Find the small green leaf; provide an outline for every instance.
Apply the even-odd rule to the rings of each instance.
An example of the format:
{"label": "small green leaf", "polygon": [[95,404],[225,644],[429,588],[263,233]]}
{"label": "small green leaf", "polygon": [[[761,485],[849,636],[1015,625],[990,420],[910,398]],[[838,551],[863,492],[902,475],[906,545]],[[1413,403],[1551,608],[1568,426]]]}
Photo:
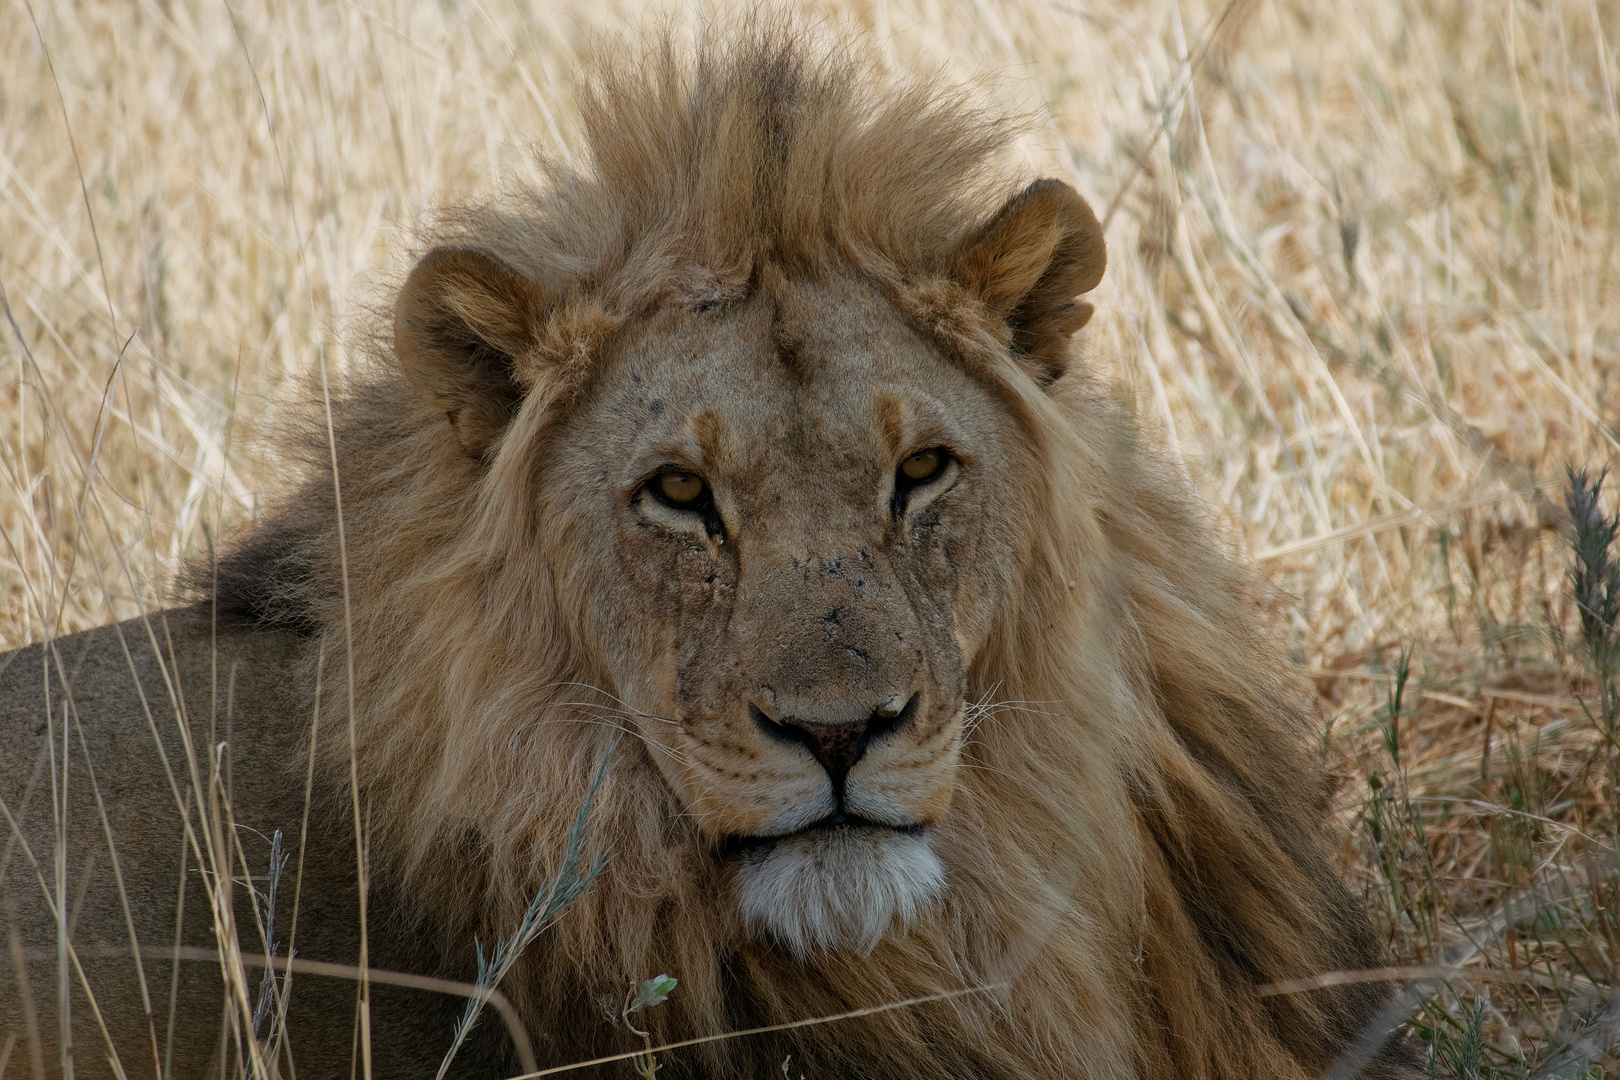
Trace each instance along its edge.
{"label": "small green leaf", "polygon": [[661,974],[640,984],[629,1010],[633,1012],[659,1005],[669,997],[678,983],[677,979],[666,974]]}

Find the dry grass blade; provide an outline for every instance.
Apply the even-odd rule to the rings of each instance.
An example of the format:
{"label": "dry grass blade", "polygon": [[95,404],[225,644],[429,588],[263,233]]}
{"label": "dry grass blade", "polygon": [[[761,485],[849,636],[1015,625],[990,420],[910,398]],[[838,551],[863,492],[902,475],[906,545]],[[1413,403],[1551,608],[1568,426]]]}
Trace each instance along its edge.
{"label": "dry grass blade", "polygon": [[684,1040],[655,1046],[648,1050],[637,1050],[540,1070],[517,1077],[511,1080],[535,1080],[539,1077],[555,1075],[704,1044],[774,1032],[821,1025],[926,1004],[946,1001],[975,994],[992,993],[1006,988],[1006,984],[992,984],[919,997],[825,1016]]}
{"label": "dry grass blade", "polygon": [[[509,998],[499,990],[460,981],[381,969],[368,969],[366,977],[379,984],[424,990],[471,999],[480,998],[499,1015],[524,1069],[531,1072],[537,1068],[531,1041],[515,1007]],[[362,973],[358,966],[293,957],[243,953],[240,958],[245,967],[280,973],[294,972],[358,982]],[[144,959],[161,961],[177,958],[184,961],[217,965],[220,957],[212,950],[188,945],[141,949]],[[128,950],[98,947],[78,951],[82,959],[124,956]]]}

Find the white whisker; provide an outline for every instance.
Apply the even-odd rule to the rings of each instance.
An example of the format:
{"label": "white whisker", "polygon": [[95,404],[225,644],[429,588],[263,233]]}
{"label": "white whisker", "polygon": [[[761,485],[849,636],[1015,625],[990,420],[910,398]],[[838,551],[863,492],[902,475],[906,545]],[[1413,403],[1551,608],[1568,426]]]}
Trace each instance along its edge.
{"label": "white whisker", "polygon": [[561,719],[565,722],[587,724],[606,727],[617,732],[628,734],[642,742],[646,746],[661,752],[683,766],[690,765],[681,752],[649,738],[630,725],[619,722],[610,716],[585,716],[571,715]]}

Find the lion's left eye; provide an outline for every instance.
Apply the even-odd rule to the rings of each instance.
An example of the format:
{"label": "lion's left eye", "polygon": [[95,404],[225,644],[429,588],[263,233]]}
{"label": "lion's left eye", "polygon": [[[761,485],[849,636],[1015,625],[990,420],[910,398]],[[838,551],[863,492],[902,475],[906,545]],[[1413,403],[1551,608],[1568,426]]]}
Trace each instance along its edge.
{"label": "lion's left eye", "polygon": [[936,447],[920,451],[904,459],[899,466],[900,480],[913,485],[925,483],[935,478],[942,470],[947,460],[947,454],[942,448]]}
{"label": "lion's left eye", "polygon": [[900,462],[895,473],[891,508],[897,518],[904,514],[914,492],[940,479],[953,459],[951,453],[943,447],[933,447],[913,453]]}

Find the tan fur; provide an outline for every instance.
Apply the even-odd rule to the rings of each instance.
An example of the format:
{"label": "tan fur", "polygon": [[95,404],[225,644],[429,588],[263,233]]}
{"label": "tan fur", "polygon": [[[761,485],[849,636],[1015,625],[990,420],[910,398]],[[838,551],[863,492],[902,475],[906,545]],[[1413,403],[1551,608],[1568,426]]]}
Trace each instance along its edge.
{"label": "tan fur", "polygon": [[[671,1053],[665,1075],[778,1075],[895,1077],[1302,1078],[1318,1075],[1388,995],[1382,984],[1261,998],[1262,984],[1381,962],[1370,926],[1334,874],[1307,700],[1262,624],[1252,588],[1179,482],[1138,440],[1131,418],[1067,354],[1104,264],[1100,229],[1083,199],[1052,181],[1018,192],[1000,156],[1011,128],[952,89],[876,83],[859,62],[785,31],[753,29],[682,56],[671,45],[598,72],[585,104],[586,164],[552,164],[546,189],[451,216],[401,294],[392,341],[379,340],[377,362],[334,403],[347,559],[340,563],[332,480],[321,439],[311,443],[312,479],[218,568],[222,616],[312,633],[280,671],[307,689],[324,648],[320,805],[347,806],[352,675],[354,756],[378,889],[369,930],[383,949],[464,978],[473,942],[503,938],[557,864],[577,809],[616,735],[622,739],[590,820],[592,850],[612,853],[607,872],[505,983],[549,1064],[640,1046],[613,1017],[630,983],[668,971],[681,985],[647,1020],[660,1041],[802,1019],[967,987],[1000,987],[977,996]],[[794,953],[744,924],[726,837],[750,832],[822,773],[756,732],[744,709],[874,709],[892,686],[917,695],[917,712],[851,773],[923,824],[946,874],[943,896],[874,946]],[[661,454],[691,454],[714,485],[720,532],[650,503],[632,468],[659,431]],[[897,525],[877,500],[902,453],[950,444],[958,471]],[[314,1049],[293,1032],[302,1074],[349,1056],[348,1043]],[[329,879],[303,881],[305,896],[354,888],[337,857]],[[1395,1047],[1367,1075],[1416,1075]],[[242,715],[303,730],[306,716],[264,716],[245,700]],[[281,824],[245,805],[236,816],[263,830]],[[254,628],[227,632],[250,655]]]}

